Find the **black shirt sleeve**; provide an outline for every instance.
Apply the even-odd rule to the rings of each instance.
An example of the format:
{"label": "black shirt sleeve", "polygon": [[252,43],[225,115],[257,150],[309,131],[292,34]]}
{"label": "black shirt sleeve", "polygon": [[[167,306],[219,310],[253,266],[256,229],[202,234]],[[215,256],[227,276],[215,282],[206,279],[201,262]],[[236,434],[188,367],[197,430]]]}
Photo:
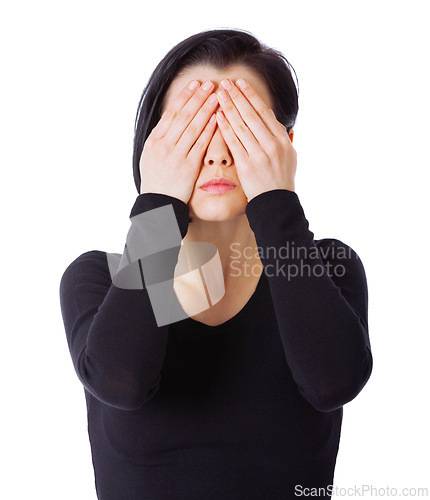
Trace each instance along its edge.
{"label": "black shirt sleeve", "polygon": [[368,294],[366,276],[362,262],[354,250],[337,239],[326,239],[315,242],[297,193],[282,188],[262,193],[252,199],[245,208],[249,223],[255,235],[260,255],[269,283],[282,342],[287,362],[300,392],[319,411],[332,411],[350,401],[361,391],[371,374],[373,362],[368,333]]}
{"label": "black shirt sleeve", "polygon": [[[142,274],[141,289],[130,289],[117,287],[108,270],[106,252],[94,250],[86,252],[75,259],[66,269],[61,279],[59,292],[62,315],[69,348],[76,372],[85,389],[101,401],[114,407],[126,410],[138,409],[158,391],[168,335],[168,325],[158,326],[154,314]],[[189,211],[188,205],[176,198],[158,193],[145,193],[138,196],[131,211],[132,224],[127,237],[127,242],[131,233],[142,230],[141,225],[133,225],[136,216],[150,210],[168,205],[172,205],[182,239],[188,231]],[[174,271],[173,260],[167,272],[167,277],[173,279]],[[181,245],[171,249],[177,259]],[[160,238],[163,238],[163,227],[159,227]],[[126,242],[123,256],[128,251]]]}

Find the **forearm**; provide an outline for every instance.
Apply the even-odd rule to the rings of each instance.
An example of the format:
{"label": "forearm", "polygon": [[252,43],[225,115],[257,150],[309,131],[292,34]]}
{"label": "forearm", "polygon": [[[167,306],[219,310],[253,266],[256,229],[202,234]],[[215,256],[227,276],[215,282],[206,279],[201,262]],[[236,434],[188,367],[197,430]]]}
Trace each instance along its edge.
{"label": "forearm", "polygon": [[[250,202],[247,207],[247,214],[261,252],[261,258],[269,283],[286,358],[295,380],[303,396],[318,409],[328,411],[341,406],[355,397],[369,378],[372,365],[367,323],[367,285],[361,264],[354,251],[348,260],[333,256],[322,259],[297,196],[291,191],[276,190],[264,193]],[[350,248],[338,241],[339,246]]]}
{"label": "forearm", "polygon": [[[135,270],[145,268],[135,258],[144,254],[152,247],[147,245],[151,233],[151,245],[167,244],[171,236],[165,226],[156,224],[148,232],[148,226],[131,224],[124,253],[121,258],[122,266],[116,274],[112,273],[113,255],[95,251],[83,254],[71,264],[64,274],[60,289],[63,316],[71,354],[77,374],[84,386],[96,397],[111,405],[125,409],[134,409],[145,403],[158,389],[167,340],[168,323],[160,322],[154,311],[154,297],[150,297],[143,274]],[[165,207],[167,203],[173,203],[179,226],[179,240],[186,233],[188,225],[188,207],[177,199],[151,194],[138,196],[130,217],[141,224],[143,219],[135,216],[158,207]],[[163,270],[164,289],[173,294],[172,282],[175,264],[179,251],[179,246],[171,248]],[[126,260],[135,264],[124,265]],[[167,301],[164,308],[168,313]]]}

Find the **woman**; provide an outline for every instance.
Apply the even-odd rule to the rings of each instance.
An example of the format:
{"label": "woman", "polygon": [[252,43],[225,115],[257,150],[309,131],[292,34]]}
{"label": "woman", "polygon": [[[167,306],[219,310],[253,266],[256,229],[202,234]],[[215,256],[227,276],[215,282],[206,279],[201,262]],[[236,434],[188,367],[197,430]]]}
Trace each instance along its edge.
{"label": "woman", "polygon": [[373,371],[367,319],[368,300],[366,276],[361,260],[353,249],[337,239],[314,240],[295,189],[296,153],[292,145],[298,98],[289,63],[282,54],[261,44],[250,33],[239,30],[210,30],[192,36],[174,47],[157,66],[144,91],[137,114],[134,149],[134,179],[139,193],[130,213],[132,223],[122,255],[93,250],[78,256],[64,272],[60,286],[61,306],[68,343],[77,374],[84,387],[88,412],[88,425],[98,498],[105,500],[136,499],[285,499],[308,495],[330,498],[342,420],[342,407],[359,393]]}

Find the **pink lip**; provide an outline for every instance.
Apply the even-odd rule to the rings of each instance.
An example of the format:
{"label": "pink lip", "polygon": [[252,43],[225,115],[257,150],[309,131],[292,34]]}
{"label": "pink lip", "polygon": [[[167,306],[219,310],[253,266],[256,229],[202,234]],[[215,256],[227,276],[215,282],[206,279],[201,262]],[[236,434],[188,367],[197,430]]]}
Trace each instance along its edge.
{"label": "pink lip", "polygon": [[230,191],[236,187],[236,184],[232,181],[228,179],[222,177],[220,178],[214,177],[207,182],[200,186],[201,189],[207,192],[218,194],[224,193]]}
{"label": "pink lip", "polygon": [[199,188],[207,192],[215,194],[222,194],[232,190],[237,186],[225,184],[210,184],[208,185],[204,185]]}

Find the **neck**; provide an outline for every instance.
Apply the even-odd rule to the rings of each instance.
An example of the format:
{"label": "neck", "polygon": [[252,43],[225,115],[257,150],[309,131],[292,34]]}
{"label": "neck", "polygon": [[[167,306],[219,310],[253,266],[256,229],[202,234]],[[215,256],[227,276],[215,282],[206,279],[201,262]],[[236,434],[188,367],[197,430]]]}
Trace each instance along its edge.
{"label": "neck", "polygon": [[225,281],[228,281],[228,277],[234,275],[238,276],[238,269],[242,269],[245,263],[251,266],[261,262],[258,257],[255,236],[249,225],[246,215],[245,214],[226,221],[207,221],[196,218],[189,224],[188,231],[183,241],[184,245],[193,242],[206,242],[215,245],[218,251],[223,271]]}

